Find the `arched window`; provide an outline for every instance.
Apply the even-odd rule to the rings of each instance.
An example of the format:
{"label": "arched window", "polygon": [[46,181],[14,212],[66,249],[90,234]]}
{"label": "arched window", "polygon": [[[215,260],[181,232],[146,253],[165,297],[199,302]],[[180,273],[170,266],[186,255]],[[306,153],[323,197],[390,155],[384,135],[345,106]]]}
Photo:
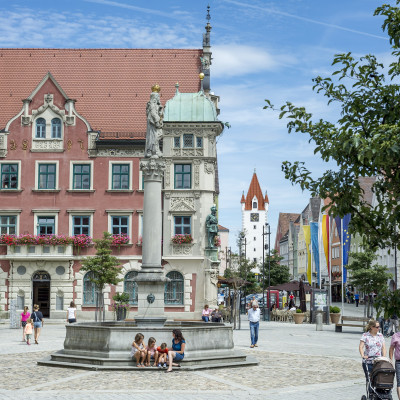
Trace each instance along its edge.
{"label": "arched window", "polygon": [[46,120],[43,118],[38,118],[36,121],[36,138],[46,138]]}
{"label": "arched window", "polygon": [[138,272],[134,271],[130,271],[125,275],[124,280],[124,292],[129,294],[129,304],[136,305],[138,304],[138,286],[135,280],[138,274]]}
{"label": "arched window", "polygon": [[184,304],[184,279],[182,274],[176,271],[171,271],[165,276],[170,279],[165,285],[164,302],[165,304],[182,305]]}
{"label": "arched window", "polygon": [[53,118],[51,122],[51,126],[52,138],[61,138],[61,120],[58,118]]}
{"label": "arched window", "polygon": [[93,272],[89,272],[87,273],[86,273],[83,279],[83,304],[86,305],[95,305],[96,303],[96,295],[99,291],[99,290],[95,283],[90,280],[93,279],[95,275]]}
{"label": "arched window", "polygon": [[253,209],[256,209],[257,207],[257,203],[255,200],[253,203]]}

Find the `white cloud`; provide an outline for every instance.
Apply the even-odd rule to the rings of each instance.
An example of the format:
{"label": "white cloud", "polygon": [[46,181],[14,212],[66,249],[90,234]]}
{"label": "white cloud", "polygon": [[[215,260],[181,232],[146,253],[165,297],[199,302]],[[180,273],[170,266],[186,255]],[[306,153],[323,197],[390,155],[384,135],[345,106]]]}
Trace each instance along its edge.
{"label": "white cloud", "polygon": [[260,47],[254,47],[246,45],[232,44],[225,44],[212,47],[213,55],[212,75],[215,77],[219,77],[230,78],[236,76],[240,76],[257,73],[264,71],[274,70],[280,66],[289,64],[293,64],[297,61],[292,56],[283,54],[273,54]]}

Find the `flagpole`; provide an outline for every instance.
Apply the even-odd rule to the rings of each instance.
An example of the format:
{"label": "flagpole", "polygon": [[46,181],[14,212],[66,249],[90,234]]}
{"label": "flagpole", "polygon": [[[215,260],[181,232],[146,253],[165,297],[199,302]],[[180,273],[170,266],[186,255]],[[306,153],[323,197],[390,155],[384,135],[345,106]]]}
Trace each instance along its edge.
{"label": "flagpole", "polygon": [[329,286],[329,306],[331,306],[332,300],[332,266],[331,259],[332,261],[331,252],[331,242],[332,238],[331,225],[331,219],[329,215],[327,216],[328,220],[328,264]]}
{"label": "flagpole", "polygon": [[341,268],[342,272],[341,277],[341,284],[342,304],[342,308],[341,313],[342,311],[342,317],[344,314],[344,268],[343,264],[344,252],[344,248],[343,243],[344,245],[343,228],[343,217],[341,220],[341,249],[342,247],[341,256]]}

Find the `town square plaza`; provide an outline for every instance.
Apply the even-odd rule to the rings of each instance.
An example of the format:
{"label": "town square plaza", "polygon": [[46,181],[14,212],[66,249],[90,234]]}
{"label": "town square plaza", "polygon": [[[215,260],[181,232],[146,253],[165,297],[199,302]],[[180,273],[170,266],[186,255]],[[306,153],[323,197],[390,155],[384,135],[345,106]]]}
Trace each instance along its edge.
{"label": "town square plaza", "polygon": [[[323,325],[323,331],[316,331],[316,325],[260,321],[259,346],[251,350],[249,329],[246,316],[242,316],[241,329],[234,330],[234,341],[236,349],[256,357],[259,362],[259,366],[189,371],[174,370],[172,374],[165,374],[163,370],[148,368],[136,371],[98,371],[38,366],[37,362],[49,356],[52,352],[62,349],[65,336],[65,323],[60,320],[48,321],[42,330],[40,344],[28,346],[22,341],[21,329],[11,329],[4,319],[0,325],[0,400],[36,399],[95,400],[154,399],[267,399],[272,400],[286,398],[294,400],[313,399],[360,399],[365,391],[365,380],[362,370],[358,346],[361,335],[359,328],[343,328],[343,333],[335,333],[335,325]],[[363,309],[350,304],[345,306],[345,315],[362,315]],[[388,348],[391,339],[386,339]],[[132,341],[136,332],[132,331]]]}

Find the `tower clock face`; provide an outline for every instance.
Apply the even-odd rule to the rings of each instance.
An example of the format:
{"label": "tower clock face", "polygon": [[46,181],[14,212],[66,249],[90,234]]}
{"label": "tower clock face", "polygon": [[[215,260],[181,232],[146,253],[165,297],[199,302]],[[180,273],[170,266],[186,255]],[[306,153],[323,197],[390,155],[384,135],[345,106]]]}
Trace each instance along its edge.
{"label": "tower clock face", "polygon": [[254,222],[258,222],[259,220],[259,214],[257,213],[251,213],[250,218],[251,221]]}

